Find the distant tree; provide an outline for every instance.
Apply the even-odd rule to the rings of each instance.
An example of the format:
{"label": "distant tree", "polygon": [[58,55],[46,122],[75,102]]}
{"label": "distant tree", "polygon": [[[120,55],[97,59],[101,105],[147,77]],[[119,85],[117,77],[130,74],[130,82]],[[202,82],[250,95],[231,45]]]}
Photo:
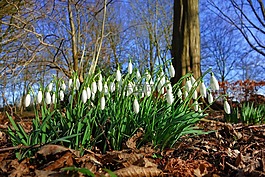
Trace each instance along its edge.
{"label": "distant tree", "polygon": [[199,15],[198,0],[174,0],[174,11],[173,32],[172,47],[171,52],[173,59],[173,65],[176,70],[176,76],[172,79],[172,83],[176,83],[182,76],[189,72],[193,73],[195,78],[197,78],[201,75],[200,66],[200,36]]}

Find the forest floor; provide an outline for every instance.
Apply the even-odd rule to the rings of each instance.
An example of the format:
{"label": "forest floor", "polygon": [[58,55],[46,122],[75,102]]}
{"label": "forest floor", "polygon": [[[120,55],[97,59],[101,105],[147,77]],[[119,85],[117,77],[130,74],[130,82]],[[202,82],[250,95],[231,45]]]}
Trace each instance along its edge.
{"label": "forest floor", "polygon": [[[98,152],[96,148],[92,150],[86,150],[83,156],[80,156],[77,151],[57,145],[49,145],[39,146],[37,152],[31,158],[27,158],[20,161],[16,159],[15,152],[24,149],[28,149],[33,148],[21,146],[13,147],[10,141],[3,130],[9,125],[8,120],[4,114],[0,112],[0,176],[9,176],[14,177],[35,176],[42,177],[51,176],[55,177],[66,176],[72,177],[79,176],[85,176],[83,173],[75,171],[66,171],[61,169],[64,167],[76,167],[88,169],[97,176],[109,176],[108,170],[110,170],[118,176],[127,176],[131,177],[136,176],[173,176],[188,177],[193,176],[200,177],[204,176],[211,177],[265,177],[265,125],[246,125],[225,123],[221,113],[216,113],[202,120],[197,126],[210,133],[198,136],[187,136],[183,137],[179,140],[174,148],[168,149],[161,151],[152,147],[147,145],[140,148],[136,148],[136,143],[141,137],[143,132],[140,131],[132,137],[126,143],[126,148],[120,151],[113,151],[103,154]],[[19,121],[23,126],[30,131],[30,119],[24,118],[20,120],[17,116],[15,121]]]}

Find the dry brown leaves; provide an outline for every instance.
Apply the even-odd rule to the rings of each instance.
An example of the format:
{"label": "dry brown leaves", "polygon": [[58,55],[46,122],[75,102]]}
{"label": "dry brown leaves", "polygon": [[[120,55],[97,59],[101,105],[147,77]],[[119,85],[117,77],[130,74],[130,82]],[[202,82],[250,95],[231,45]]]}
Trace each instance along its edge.
{"label": "dry brown leaves", "polygon": [[19,161],[15,158],[14,152],[20,148],[27,148],[20,146],[11,148],[8,140],[2,131],[0,135],[0,176],[22,177],[27,176],[37,176],[41,177],[52,176],[73,176],[80,177],[85,176],[78,172],[61,171],[62,167],[69,167],[73,166],[88,169],[97,176],[110,176],[104,169],[108,169],[114,172],[117,176],[126,177],[162,176],[197,177],[240,176],[244,177],[250,176],[254,177],[259,176],[265,176],[265,125],[255,126],[244,126],[239,124],[235,125],[213,121],[204,121],[198,125],[206,130],[216,130],[209,134],[193,137],[182,137],[175,148],[160,151],[148,146],[144,146],[137,150],[136,143],[141,138],[144,133],[141,129],[125,143],[126,149],[119,151],[112,151],[105,154],[96,153],[87,149],[81,158],[78,152],[73,150],[59,145],[47,145],[40,147],[36,154],[32,157]]}

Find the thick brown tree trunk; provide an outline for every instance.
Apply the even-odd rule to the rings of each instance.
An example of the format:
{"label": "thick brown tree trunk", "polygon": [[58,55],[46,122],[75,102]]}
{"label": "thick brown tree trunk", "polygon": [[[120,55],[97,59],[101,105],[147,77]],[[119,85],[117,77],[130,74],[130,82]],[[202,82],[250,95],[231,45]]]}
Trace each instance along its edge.
{"label": "thick brown tree trunk", "polygon": [[174,0],[174,14],[172,48],[171,52],[173,59],[173,65],[176,71],[176,76],[172,80],[173,84],[177,82],[182,76],[191,71],[196,79],[201,76],[200,65],[200,34],[199,19],[198,0]]}

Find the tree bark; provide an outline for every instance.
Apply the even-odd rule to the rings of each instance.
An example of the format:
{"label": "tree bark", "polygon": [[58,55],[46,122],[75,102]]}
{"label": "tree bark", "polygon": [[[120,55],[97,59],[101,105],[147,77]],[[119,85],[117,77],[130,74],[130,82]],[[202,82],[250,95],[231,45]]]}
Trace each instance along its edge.
{"label": "tree bark", "polygon": [[176,71],[176,76],[171,80],[174,85],[181,77],[190,72],[192,72],[194,77],[197,79],[201,75],[200,64],[200,32],[199,19],[198,0],[174,0],[174,9],[173,34],[171,54],[173,59],[172,63]]}

